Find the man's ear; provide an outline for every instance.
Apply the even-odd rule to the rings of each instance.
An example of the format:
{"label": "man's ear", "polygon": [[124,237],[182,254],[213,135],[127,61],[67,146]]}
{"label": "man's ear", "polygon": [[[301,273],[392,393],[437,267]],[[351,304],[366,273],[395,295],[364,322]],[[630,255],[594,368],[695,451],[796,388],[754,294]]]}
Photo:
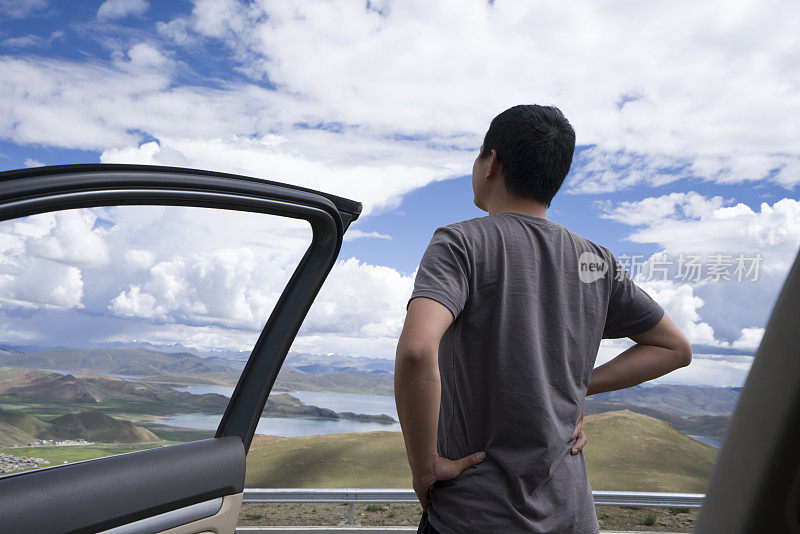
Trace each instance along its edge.
{"label": "man's ear", "polygon": [[490,154],[490,161],[485,174],[484,178],[488,180],[495,176],[498,176],[501,171],[502,167],[501,163],[500,163],[495,149],[491,149]]}

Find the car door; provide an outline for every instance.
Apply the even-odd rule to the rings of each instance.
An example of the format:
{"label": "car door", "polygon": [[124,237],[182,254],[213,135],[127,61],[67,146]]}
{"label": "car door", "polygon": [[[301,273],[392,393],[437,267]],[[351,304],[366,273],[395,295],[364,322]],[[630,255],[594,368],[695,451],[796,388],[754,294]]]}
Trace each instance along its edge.
{"label": "car door", "polygon": [[710,480],[695,532],[704,534],[729,533],[800,533],[800,425],[800,255],[798,255],[775,304],[728,429]]}
{"label": "car door", "polygon": [[161,206],[186,206],[266,214],[308,221],[312,231],[311,242],[289,279],[256,342],[223,415],[214,438],[4,476],[0,480],[0,531],[9,533],[36,532],[232,532],[237,522],[244,483],[246,455],[267,399],[292,342],[320,288],[337,258],[345,230],[361,213],[361,203],[305,188],[241,176],[189,169],[151,166],[98,164],[45,167],[0,173],[0,222],[60,210],[106,206],[150,205]]}

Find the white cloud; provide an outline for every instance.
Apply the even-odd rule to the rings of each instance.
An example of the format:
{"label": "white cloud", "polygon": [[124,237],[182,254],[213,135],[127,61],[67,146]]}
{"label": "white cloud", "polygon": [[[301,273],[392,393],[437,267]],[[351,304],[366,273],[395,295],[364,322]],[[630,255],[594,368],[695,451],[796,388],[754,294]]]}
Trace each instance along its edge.
{"label": "white cloud", "polygon": [[[634,274],[638,284],[664,306],[670,316],[693,343],[730,348],[753,350],[758,346],[773,301],[800,246],[800,201],[787,198],[771,204],[763,203],[757,211],[742,203],[716,197],[708,198],[693,191],[648,198],[638,201],[613,204],[606,202],[597,203],[604,217],[637,228],[626,239],[639,243],[652,243],[658,245],[659,251],[640,263],[641,271]],[[700,258],[697,277],[689,271],[685,264],[693,257]],[[722,272],[718,280],[713,273],[713,267],[720,257]],[[753,272],[737,272],[740,254],[745,270],[753,266]],[[666,272],[655,271],[660,267],[666,267]],[[677,272],[683,260],[682,274]],[[617,258],[622,261],[623,255],[618,253]]]}
{"label": "white cloud", "polygon": [[423,148],[418,146],[397,146],[394,155],[403,155],[395,165],[387,156],[375,162],[353,156],[358,153],[375,159],[386,147],[373,140],[343,137],[331,132],[300,130],[290,130],[284,135],[269,135],[259,138],[233,136],[204,139],[161,137],[160,142],[149,142],[137,147],[107,150],[100,156],[103,163],[129,163],[191,166],[266,178],[320,190],[360,201],[364,206],[362,217],[380,209],[396,207],[402,195],[432,182],[459,174],[459,167],[452,156],[444,152],[416,167],[413,162],[424,161]]}
{"label": "white cloud", "polygon": [[[309,312],[301,332],[319,334],[326,333],[367,338],[390,337],[397,338],[400,333],[405,315],[405,306],[413,286],[413,275],[403,275],[393,268],[377,265],[371,265],[353,257],[337,261]],[[385,357],[389,354],[376,354],[375,356]]]}
{"label": "white cloud", "polygon": [[42,307],[47,308],[82,308],[83,282],[80,269],[46,260],[22,262],[14,274],[0,274],[0,302],[13,307],[32,308]]}
{"label": "white cloud", "polygon": [[[450,0],[434,4],[417,0],[372,7],[350,2],[257,2],[250,4],[230,1],[196,1],[192,12],[158,25],[157,32],[188,48],[177,51],[140,43],[129,50],[128,60],[103,63],[4,57],[0,62],[0,136],[18,142],[103,151],[103,161],[146,159],[229,170],[288,180],[364,200],[366,215],[376,208],[396,206],[401,195],[433,181],[465,174],[491,118],[502,109],[522,101],[559,104],[576,127],[579,144],[593,147],[581,153],[567,187],[575,191],[608,191],[640,183],[657,184],[694,175],[726,184],[744,180],[768,180],[789,186],[800,180],[796,138],[800,96],[792,76],[800,9],[754,1],[699,8],[693,3],[595,5],[554,2],[543,4]],[[181,54],[180,63],[189,65],[201,39],[222,40],[251,81],[215,82],[214,87],[187,86],[168,58]]]}
{"label": "white cloud", "polygon": [[146,67],[150,66],[157,67],[161,67],[168,64],[169,60],[156,48],[146,43],[138,43],[131,48],[128,52],[128,56],[132,65],[140,67]]}
{"label": "white cloud", "polygon": [[40,161],[36,159],[31,158],[27,158],[24,162],[26,168],[37,167],[44,166],[45,164]]}
{"label": "white cloud", "polygon": [[638,283],[651,297],[664,307],[665,311],[687,337],[692,344],[717,344],[712,327],[702,320],[697,310],[704,305],[704,301],[695,295],[693,287],[688,284],[678,284],[670,280],[642,282]]}
{"label": "white cloud", "polygon": [[382,234],[376,231],[365,232],[358,229],[349,229],[344,236],[343,241],[352,241],[357,239],[370,238],[374,238],[386,240],[390,240],[393,238],[391,236],[386,234]]}
{"label": "white cloud", "polygon": [[124,259],[128,264],[137,269],[148,269],[154,265],[156,257],[155,253],[149,250],[129,250],[124,253]]}
{"label": "white cloud", "polygon": [[93,341],[97,343],[128,343],[145,342],[157,345],[172,345],[178,343],[191,349],[202,351],[248,351],[252,349],[259,335],[259,331],[245,330],[246,331],[209,325],[199,326],[176,324],[157,325],[156,327],[143,323],[136,328],[134,333],[115,334],[105,337],[99,337]]}
{"label": "white cloud", "polygon": [[23,18],[36,11],[42,10],[47,7],[48,3],[46,0],[0,0],[0,14],[4,14],[12,18]]}
{"label": "white cloud", "polygon": [[24,48],[34,46],[38,46],[46,42],[44,39],[39,36],[30,34],[24,36],[9,38],[2,41],[1,45],[8,47],[15,47]]}
{"label": "white cloud", "polygon": [[597,204],[605,212],[603,217],[638,227],[627,239],[639,243],[657,243],[668,255],[721,253],[736,255],[743,252],[749,255],[760,253],[764,257],[760,268],[769,273],[785,274],[795,257],[800,246],[800,201],[788,197],[772,204],[762,203],[757,211],[742,203],[725,206],[721,197],[709,198],[694,192],[677,193],[614,205],[607,203]]}
{"label": "white cloud", "polygon": [[642,182],[655,184],[673,180],[667,170],[727,183],[766,178],[785,185],[798,183],[797,125],[790,119],[800,108],[800,98],[790,74],[797,46],[794,36],[800,10],[779,3],[739,2],[734,10],[727,4],[708,4],[701,9],[689,1],[663,4],[589,4],[462,1],[394,3],[379,12],[351,2],[310,2],[299,5],[288,0],[276,2],[259,1],[257,13],[237,2],[225,2],[225,16],[214,2],[197,2],[192,17],[195,31],[208,37],[222,39],[242,58],[242,69],[255,77],[265,75],[284,91],[300,94],[315,102],[315,119],[390,128],[401,134],[465,135],[471,147],[476,147],[490,117],[508,105],[531,101],[559,104],[576,127],[579,144],[595,146],[585,154],[587,164],[610,157],[616,165],[602,164],[603,177],[579,169],[570,181],[575,190],[610,190]]}
{"label": "white cloud", "polygon": [[[106,265],[109,261],[109,252],[101,229],[94,227],[98,217],[89,210],[70,210],[38,215],[27,219],[23,224],[36,224],[41,226],[33,231],[37,233],[36,239],[30,241],[27,248],[29,253],[37,257],[44,258],[83,267],[97,267]],[[45,229],[45,233],[38,233]]]}
{"label": "white cloud", "polygon": [[117,19],[132,16],[143,15],[149,8],[149,3],[145,0],[107,0],[99,6],[97,13],[97,17],[101,19]]}
{"label": "white cloud", "polygon": [[103,236],[103,229],[94,227],[98,216],[87,210],[70,210],[59,212],[40,214],[22,219],[0,222],[0,298],[7,306],[29,308],[83,308],[84,284],[83,270],[89,268],[99,268],[108,264],[109,252]]}
{"label": "white cloud", "polygon": [[741,336],[730,344],[732,347],[738,349],[755,351],[759,346],[766,328],[743,328],[741,331]]}

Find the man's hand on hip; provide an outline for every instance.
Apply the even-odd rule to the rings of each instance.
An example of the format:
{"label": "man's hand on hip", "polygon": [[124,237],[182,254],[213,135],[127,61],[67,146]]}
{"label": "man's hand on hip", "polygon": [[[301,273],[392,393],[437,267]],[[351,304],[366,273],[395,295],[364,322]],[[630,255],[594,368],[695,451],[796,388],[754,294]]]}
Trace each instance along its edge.
{"label": "man's hand on hip", "polygon": [[586,436],[582,429],[583,415],[583,411],[581,407],[580,415],[577,424],[573,433],[568,442],[576,441],[572,448],[570,452],[573,455],[577,454],[584,448],[588,441]]}
{"label": "man's hand on hip", "polygon": [[455,461],[436,455],[433,464],[433,471],[423,476],[413,478],[413,488],[421,504],[423,510],[427,510],[428,494],[431,486],[438,480],[449,480],[457,477],[466,469],[483,461],[486,455],[482,451],[467,456]]}

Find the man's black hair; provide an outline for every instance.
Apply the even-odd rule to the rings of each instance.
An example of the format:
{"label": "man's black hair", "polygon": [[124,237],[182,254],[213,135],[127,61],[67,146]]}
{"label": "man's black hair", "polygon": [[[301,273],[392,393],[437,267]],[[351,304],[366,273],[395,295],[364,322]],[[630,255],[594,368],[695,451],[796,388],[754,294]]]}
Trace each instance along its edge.
{"label": "man's black hair", "polygon": [[517,105],[502,112],[493,119],[484,139],[481,158],[489,157],[492,149],[496,150],[498,160],[505,174],[505,186],[508,191],[519,196],[536,199],[549,207],[552,199],[561,186],[570,168],[575,146],[575,132],[563,113],[555,106],[525,105]]}

